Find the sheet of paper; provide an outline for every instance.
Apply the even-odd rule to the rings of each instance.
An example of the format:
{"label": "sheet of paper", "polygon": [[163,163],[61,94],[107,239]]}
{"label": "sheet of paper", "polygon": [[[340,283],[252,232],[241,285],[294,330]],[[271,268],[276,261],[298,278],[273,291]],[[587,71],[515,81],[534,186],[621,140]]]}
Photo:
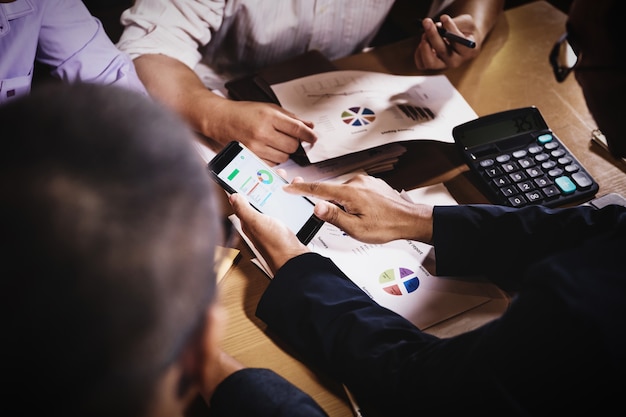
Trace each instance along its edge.
{"label": "sheet of paper", "polygon": [[433,276],[424,266],[432,250],[431,246],[417,241],[405,240],[392,241],[382,245],[364,243],[353,239],[331,224],[326,223],[308,246],[313,251],[330,258],[354,283],[379,304],[400,314],[421,329],[425,329],[431,326],[489,301],[490,297],[478,288],[467,288],[470,283],[452,278]]}
{"label": "sheet of paper", "polygon": [[425,139],[453,142],[452,127],[473,119],[478,116],[445,75],[415,76],[403,76],[365,71],[332,71],[300,78],[271,86],[283,107],[303,118],[314,122],[318,140],[315,144],[302,143],[308,158],[313,163],[389,143],[408,140]]}
{"label": "sheet of paper", "polygon": [[[425,265],[432,261],[432,246],[419,242],[407,240],[399,240],[380,245],[368,244],[355,240],[333,225],[326,223],[308,245],[311,250],[332,259],[347,276],[366,293],[380,304],[402,315],[421,329],[426,328],[488,302],[493,298],[501,298],[500,293],[493,285],[480,280],[435,276],[428,271]],[[416,201],[431,204],[445,205],[457,204],[443,184],[437,184],[401,193],[402,197],[410,201]],[[259,252],[241,230],[239,219],[232,214],[229,218],[256,256],[252,261],[272,279],[274,275]],[[347,174],[334,180],[342,183],[354,174]]]}

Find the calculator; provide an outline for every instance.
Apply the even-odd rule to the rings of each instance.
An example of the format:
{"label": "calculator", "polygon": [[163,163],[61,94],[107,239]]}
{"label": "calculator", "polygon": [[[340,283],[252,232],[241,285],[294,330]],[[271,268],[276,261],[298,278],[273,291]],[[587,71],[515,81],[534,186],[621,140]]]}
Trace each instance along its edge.
{"label": "calculator", "polygon": [[551,130],[536,107],[532,106],[499,112],[475,119],[453,128],[453,136],[456,144],[483,192],[492,203],[514,207],[521,207],[529,205],[541,205],[553,207],[582,202],[591,198],[596,194],[599,188],[598,184],[583,166]]}

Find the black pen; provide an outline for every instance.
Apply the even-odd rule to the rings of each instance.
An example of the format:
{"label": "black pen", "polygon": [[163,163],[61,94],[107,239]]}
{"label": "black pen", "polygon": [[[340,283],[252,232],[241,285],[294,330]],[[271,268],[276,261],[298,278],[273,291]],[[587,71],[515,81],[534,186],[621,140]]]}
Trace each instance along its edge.
{"label": "black pen", "polygon": [[[465,46],[469,48],[476,48],[476,42],[472,40],[452,33],[448,31],[444,28],[442,26],[436,25],[438,33],[440,34],[440,36],[450,41],[451,42],[455,42]],[[421,19],[419,24],[422,25]]]}
{"label": "black pen", "polygon": [[449,40],[449,41],[458,43],[465,46],[469,48],[475,48],[476,44],[473,40],[459,36],[448,31],[441,26],[437,26],[438,33],[444,38]]}

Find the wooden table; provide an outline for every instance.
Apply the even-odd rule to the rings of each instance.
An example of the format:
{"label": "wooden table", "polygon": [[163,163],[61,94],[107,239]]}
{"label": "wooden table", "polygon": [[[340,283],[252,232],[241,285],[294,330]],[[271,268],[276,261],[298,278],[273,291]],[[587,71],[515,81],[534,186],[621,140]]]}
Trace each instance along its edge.
{"label": "wooden table", "polygon": [[[590,144],[590,133],[596,126],[586,107],[582,93],[572,75],[563,83],[556,83],[547,57],[553,44],[564,31],[567,16],[544,1],[537,1],[505,12],[488,38],[480,55],[473,61],[460,68],[446,71],[446,75],[480,116],[508,109],[533,105],[537,106],[552,129],[601,185],[599,195],[614,191],[626,195],[626,164],[613,159],[597,145]],[[222,301],[230,317],[223,345],[226,351],[248,366],[271,368],[311,395],[331,416],[353,416],[352,411],[340,384],[300,362],[289,349],[266,333],[266,326],[254,314],[258,301],[269,283],[268,278],[250,261],[252,254],[241,241],[242,258],[220,283]],[[451,144],[410,142],[397,170],[381,176],[399,190],[443,181],[459,203],[487,202],[467,177],[467,169]],[[420,75],[414,68],[412,55],[416,40],[410,39],[342,59],[335,62],[339,69],[361,69],[407,75]],[[502,305],[488,304],[486,308],[473,310],[460,317],[448,321],[428,330],[437,335],[451,335],[470,329],[501,314]]]}

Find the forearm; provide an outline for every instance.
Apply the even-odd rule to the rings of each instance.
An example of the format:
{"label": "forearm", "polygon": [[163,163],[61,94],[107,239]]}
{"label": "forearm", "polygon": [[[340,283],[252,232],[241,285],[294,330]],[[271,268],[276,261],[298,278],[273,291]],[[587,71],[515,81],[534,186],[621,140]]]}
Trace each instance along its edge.
{"label": "forearm", "polygon": [[190,123],[192,128],[208,137],[216,138],[214,130],[214,125],[206,115],[210,113],[214,114],[217,109],[226,104],[227,100],[213,93],[206,88],[195,72],[183,63],[166,55],[154,54],[147,54],[139,57],[134,60],[137,73],[152,97],[175,111]]}
{"label": "forearm", "polygon": [[504,4],[504,0],[457,0],[443,12],[453,17],[463,14],[467,14],[471,15],[475,23],[480,36],[477,40],[480,44],[486,38],[503,10]]}

